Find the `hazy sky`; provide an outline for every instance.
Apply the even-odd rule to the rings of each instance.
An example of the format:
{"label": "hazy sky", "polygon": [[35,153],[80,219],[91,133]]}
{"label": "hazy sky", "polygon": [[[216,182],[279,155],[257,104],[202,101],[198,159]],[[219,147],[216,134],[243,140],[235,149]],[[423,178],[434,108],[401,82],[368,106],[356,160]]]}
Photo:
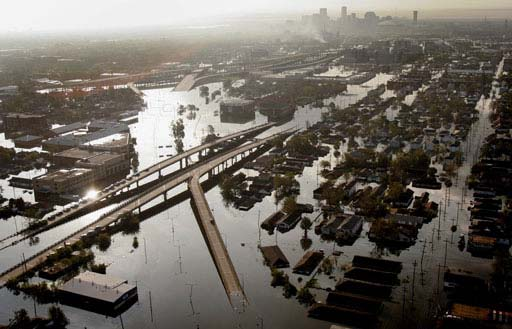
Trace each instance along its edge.
{"label": "hazy sky", "polygon": [[347,0],[343,1],[323,0],[207,0],[0,0],[0,32],[14,31],[76,29],[100,29],[106,27],[124,27],[146,25],[171,25],[185,23],[198,24],[197,20],[191,23],[191,19],[200,20],[206,17],[232,16],[251,13],[272,13],[279,14],[287,12],[297,15],[323,6],[329,8],[330,15],[338,15],[340,6],[345,5],[358,12],[374,9],[378,13],[385,10],[388,14],[400,10],[418,9],[427,11],[432,9],[451,8],[485,9],[490,8],[512,7],[512,0],[366,0]]}

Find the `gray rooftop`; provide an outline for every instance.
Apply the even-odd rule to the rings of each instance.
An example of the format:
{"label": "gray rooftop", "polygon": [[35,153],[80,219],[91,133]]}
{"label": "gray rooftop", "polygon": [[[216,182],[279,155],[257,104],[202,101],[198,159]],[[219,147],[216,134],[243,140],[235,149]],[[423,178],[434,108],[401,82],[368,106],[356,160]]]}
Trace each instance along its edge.
{"label": "gray rooftop", "polygon": [[59,291],[63,291],[96,299],[112,303],[114,303],[122,296],[133,289],[137,289],[135,285],[128,284],[126,280],[102,274],[87,271],[80,274],[68,281],[58,288]]}

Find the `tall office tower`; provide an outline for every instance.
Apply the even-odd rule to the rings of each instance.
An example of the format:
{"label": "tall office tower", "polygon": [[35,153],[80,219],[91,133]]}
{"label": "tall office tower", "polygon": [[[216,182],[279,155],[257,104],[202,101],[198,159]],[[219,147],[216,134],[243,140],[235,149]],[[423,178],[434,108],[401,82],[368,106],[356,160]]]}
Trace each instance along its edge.
{"label": "tall office tower", "polygon": [[327,17],[327,8],[320,8],[320,16]]}
{"label": "tall office tower", "polygon": [[345,6],[343,6],[341,10],[341,17],[343,21],[346,21],[347,17],[347,7]]}
{"label": "tall office tower", "polygon": [[417,24],[418,18],[418,11],[416,10],[414,11],[413,12],[413,20],[414,24]]}

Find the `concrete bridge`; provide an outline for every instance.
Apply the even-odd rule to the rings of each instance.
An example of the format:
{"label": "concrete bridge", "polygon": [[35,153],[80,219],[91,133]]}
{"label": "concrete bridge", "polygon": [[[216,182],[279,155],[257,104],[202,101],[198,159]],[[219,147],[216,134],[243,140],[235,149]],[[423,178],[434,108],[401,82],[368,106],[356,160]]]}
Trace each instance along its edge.
{"label": "concrete bridge", "polygon": [[189,159],[196,155],[201,156],[205,156],[208,151],[221,146],[226,143],[233,142],[242,142],[245,138],[253,136],[273,126],[275,123],[268,123],[221,137],[214,141],[202,144],[177,155],[157,163],[121,181],[109,189],[100,191],[97,199],[86,201],[78,206],[60,214],[47,226],[35,231],[26,234],[22,237],[14,236],[5,240],[0,243],[1,249],[8,248],[9,245],[14,245],[23,240],[76,218],[80,217],[96,208],[96,204],[103,200],[125,193],[144,184],[153,182],[163,176],[162,172],[168,168],[179,162],[181,169],[188,166]]}
{"label": "concrete bridge", "polygon": [[160,197],[167,201],[167,192],[184,183],[188,184],[198,215],[197,219],[209,250],[231,304],[235,309],[239,308],[246,298],[235,270],[203,192],[199,182],[200,177],[206,174],[213,175],[241,161],[248,155],[259,150],[276,137],[285,134],[290,134],[289,130],[271,136],[242,145],[214,156],[203,161],[199,161],[184,168],[180,172],[160,178],[159,183],[145,191],[141,194],[131,198],[97,220],[32,256],[25,261],[0,274],[0,285],[4,285],[9,280],[17,277],[28,271],[41,265],[56,248],[64,244],[72,244],[76,242],[93,228],[104,227],[116,222],[126,213],[140,213],[145,205]]}

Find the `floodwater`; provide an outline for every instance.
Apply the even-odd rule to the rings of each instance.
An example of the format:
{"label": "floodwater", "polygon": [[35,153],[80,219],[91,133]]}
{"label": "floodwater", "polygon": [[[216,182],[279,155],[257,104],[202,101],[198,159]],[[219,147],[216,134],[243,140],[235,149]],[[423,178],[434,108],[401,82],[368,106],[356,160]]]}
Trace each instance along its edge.
{"label": "floodwater", "polygon": [[[224,205],[218,186],[205,193],[248,299],[248,303],[242,312],[234,312],[230,305],[191,208],[189,199],[143,222],[138,233],[139,248],[132,250],[133,236],[118,234],[114,236],[111,246],[105,253],[95,249],[96,261],[109,264],[107,274],[124,278],[138,286],[139,301],[120,317],[110,318],[68,306],[61,306],[71,322],[70,328],[213,328],[328,328],[330,323],[307,318],[306,309],[294,299],[284,299],[281,288],[272,288],[270,270],[265,266],[258,245],[272,245],[278,243],[292,266],[303,256],[300,240],[304,233],[298,226],[289,232],[270,235],[259,227],[259,223],[276,210],[275,196],[269,196],[246,213]],[[328,256],[334,249],[343,252],[337,259],[336,279],[342,278],[341,266],[349,263],[354,255],[368,255],[403,261],[404,269],[399,277],[406,283],[395,289],[392,301],[387,303],[383,315],[384,327],[392,328],[396,318],[401,316],[403,286],[408,300],[406,309],[412,314],[425,315],[428,300],[437,286],[437,270],[439,264],[443,265],[445,256],[449,268],[464,268],[487,276],[490,270],[490,260],[476,261],[468,253],[457,250],[457,235],[467,231],[468,219],[467,211],[461,211],[458,221],[458,229],[453,238],[450,229],[462,192],[461,186],[470,164],[465,164],[458,181],[452,188],[446,217],[423,226],[415,245],[399,253],[379,248],[367,238],[369,224],[365,224],[360,238],[351,246],[337,246],[332,242],[322,240],[311,231],[307,234],[312,240],[311,249],[324,249]],[[186,130],[184,142],[185,149],[197,145],[212,127],[216,134],[224,135],[266,122],[266,117],[257,113],[254,120],[243,124],[223,123],[215,112],[219,110],[218,100],[206,104],[197,89],[187,92],[174,92],[170,89],[144,90],[147,109],[139,113],[139,122],[130,128],[136,138],[141,170],[175,152],[169,126],[172,121],[183,118]],[[1,289],[0,297],[3,306],[0,310],[0,323],[6,323],[16,309],[23,307],[31,313],[45,314],[48,305],[37,305],[30,299],[13,295],[5,289]],[[364,97],[368,91],[387,81],[391,76],[380,75],[361,86],[350,86],[345,94],[326,100],[325,105],[334,102],[344,108]],[[313,191],[323,179],[318,176],[320,159],[297,178],[302,189],[298,201],[319,205],[313,198]],[[293,120],[282,126],[273,128],[262,135],[293,127],[303,128],[320,120],[323,109],[306,106],[298,109]],[[8,249],[0,253],[1,265],[19,258],[19,249]],[[55,239],[67,233],[64,225],[41,237],[41,241]],[[194,104],[199,108],[194,117],[187,110],[181,117],[177,111],[180,104]],[[488,128],[482,120],[470,135],[477,141]],[[316,275],[322,288],[333,287],[336,281],[324,275]],[[431,200],[438,202],[445,199],[444,189],[431,193]],[[285,270],[297,288],[304,284],[308,277],[300,284],[290,268]],[[221,84],[209,84],[210,93],[221,88]],[[80,219],[71,223],[75,229],[86,223]],[[414,300],[412,294],[411,283],[413,272],[415,279]],[[319,299],[325,293],[320,290],[314,290]],[[308,216],[314,220],[319,214],[319,210]],[[323,159],[333,159],[332,152]]]}

